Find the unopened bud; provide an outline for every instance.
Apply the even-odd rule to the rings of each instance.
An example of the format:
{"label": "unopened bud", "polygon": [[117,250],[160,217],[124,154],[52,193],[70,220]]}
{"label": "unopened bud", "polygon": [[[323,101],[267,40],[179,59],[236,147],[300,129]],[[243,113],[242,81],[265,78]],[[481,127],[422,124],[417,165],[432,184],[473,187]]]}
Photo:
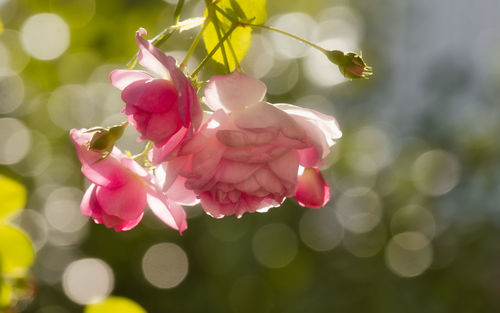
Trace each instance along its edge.
{"label": "unopened bud", "polygon": [[344,77],[352,79],[364,78],[367,79],[372,73],[372,68],[363,61],[362,56],[351,52],[345,54],[341,51],[337,50],[330,50],[325,52],[325,54],[332,63],[336,64],[339,68]]}
{"label": "unopened bud", "polygon": [[116,141],[123,135],[124,131],[128,124],[128,122],[124,122],[124,123],[107,128],[93,128],[86,131],[89,132],[94,132],[88,144],[88,150],[92,150],[97,152],[101,152],[104,155],[111,153]]}

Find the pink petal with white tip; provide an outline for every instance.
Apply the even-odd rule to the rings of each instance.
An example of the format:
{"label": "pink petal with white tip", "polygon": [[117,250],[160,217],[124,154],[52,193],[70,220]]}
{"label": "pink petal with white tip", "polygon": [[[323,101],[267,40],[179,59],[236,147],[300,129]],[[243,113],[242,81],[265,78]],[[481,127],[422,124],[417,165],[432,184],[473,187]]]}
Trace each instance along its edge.
{"label": "pink petal with white tip", "polygon": [[167,69],[167,56],[161,51],[156,48],[148,41],[141,36],[148,34],[144,28],[140,28],[136,33],[136,41],[139,48],[138,60],[141,65],[147,68],[156,74],[161,78],[166,79],[170,79],[170,75]]}
{"label": "pink petal with white tip", "polygon": [[177,179],[171,184],[169,189],[167,190],[166,195],[169,199],[176,202],[181,205],[193,206],[199,203],[199,200],[193,190],[186,189],[185,184],[186,178],[177,175]]}
{"label": "pink petal with white tip", "polygon": [[160,192],[152,190],[148,192],[147,198],[147,202],[150,208],[157,217],[169,226],[177,230],[182,234],[183,231],[187,229],[187,225],[186,214],[183,208],[178,204],[174,202],[169,200],[165,195]]}
{"label": "pink petal with white tip", "polygon": [[146,72],[137,70],[115,70],[111,72],[110,77],[111,84],[118,89],[122,90],[130,84],[139,80],[147,80],[153,78],[151,75]]}

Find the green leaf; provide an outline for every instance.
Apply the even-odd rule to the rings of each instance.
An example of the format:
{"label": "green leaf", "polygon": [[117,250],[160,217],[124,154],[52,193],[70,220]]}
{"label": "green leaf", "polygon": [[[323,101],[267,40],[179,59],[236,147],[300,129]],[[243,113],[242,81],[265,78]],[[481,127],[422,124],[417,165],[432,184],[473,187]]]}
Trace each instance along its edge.
{"label": "green leaf", "polygon": [[12,299],[13,290],[12,286],[8,284],[5,281],[1,281],[0,284],[0,312],[2,308],[6,308],[10,306]]}
{"label": "green leaf", "polygon": [[35,254],[31,241],[25,233],[18,229],[12,226],[4,224],[5,225],[0,225],[0,263],[1,273],[4,274],[16,276],[20,276],[24,275],[33,262]]}
{"label": "green leaf", "polygon": [[[219,41],[229,29],[234,21],[246,23],[260,24],[264,23],[267,17],[266,8],[266,0],[257,0],[253,1],[247,0],[221,0],[216,3],[217,7],[226,13],[220,12],[214,8],[205,10],[205,16],[209,16],[209,11],[213,12],[210,21],[203,34],[203,38],[207,52],[209,52],[217,45]],[[240,26],[235,30],[223,45],[229,65],[229,70],[232,71],[243,58],[248,51],[251,41],[251,27],[246,27]],[[225,63],[222,47],[211,57],[217,62],[223,64]],[[219,26],[220,30],[219,35],[215,26]]]}
{"label": "green leaf", "polygon": [[[248,50],[251,42],[251,27],[238,27],[233,32],[223,46],[225,50],[231,72],[243,58]],[[214,24],[210,21],[203,34],[203,38],[207,52],[209,52],[218,44],[219,40]],[[212,57],[212,58],[219,63],[224,64],[223,52],[220,47]],[[230,24],[221,24],[221,38],[229,30]],[[231,51],[231,46],[234,51],[237,60],[236,62]]]}
{"label": "green leaf", "polygon": [[[218,3],[220,3],[219,8],[223,5],[226,7],[232,7],[238,14],[238,11],[242,12],[246,17],[246,19],[251,20],[251,23],[256,24],[261,24],[265,22],[267,18],[266,7],[266,0],[231,0],[227,1],[223,0]],[[226,3],[229,2],[229,5]],[[239,5],[239,9],[237,8]]]}
{"label": "green leaf", "polygon": [[4,28],[3,29],[3,25],[1,19],[0,20],[0,35],[2,33]]}
{"label": "green leaf", "polygon": [[[246,22],[250,22],[253,24],[262,24],[266,21],[267,17],[266,8],[266,0],[221,0],[216,3],[217,7],[218,7],[224,11],[234,19],[239,21]],[[226,23],[230,23],[227,17],[223,17],[222,20]],[[224,16],[219,11],[218,16]]]}
{"label": "green leaf", "polygon": [[245,13],[236,0],[230,0],[231,8],[232,8],[235,15],[239,17],[239,18],[243,20],[247,20],[248,18]]}
{"label": "green leaf", "polygon": [[21,209],[25,206],[26,200],[26,190],[24,186],[17,182],[9,178],[4,176],[0,176],[0,221],[4,220],[13,213]]}
{"label": "green leaf", "polygon": [[121,297],[110,297],[101,302],[86,306],[84,312],[85,313],[125,313],[123,312],[130,313],[148,313],[140,305],[133,301],[127,298]]}

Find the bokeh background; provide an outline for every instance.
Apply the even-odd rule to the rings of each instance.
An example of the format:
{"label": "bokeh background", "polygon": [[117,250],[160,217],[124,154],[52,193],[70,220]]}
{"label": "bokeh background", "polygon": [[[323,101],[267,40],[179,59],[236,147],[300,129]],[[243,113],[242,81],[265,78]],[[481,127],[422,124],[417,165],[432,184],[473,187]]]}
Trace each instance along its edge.
{"label": "bokeh background", "polygon": [[[144,26],[152,37],[172,22],[175,0],[0,0],[0,19],[4,27],[0,37],[0,173],[25,185],[29,194],[25,209],[11,221],[28,233],[37,253],[24,299],[18,303],[18,311],[33,313],[82,313],[84,305],[112,295],[129,297],[150,312],[262,312],[381,312],[500,312],[500,19],[500,2],[496,0],[371,0],[268,0],[268,23],[330,48],[361,52],[375,73],[370,80],[347,81],[320,53],[278,34],[255,30],[250,50],[242,65],[247,72],[263,80],[268,86],[268,101],[302,105],[337,117],[344,134],[328,161],[325,176],[332,187],[332,202],[320,210],[301,208],[293,199],[265,214],[247,214],[240,218],[211,219],[199,207],[188,208],[189,228],[182,237],[149,215],[133,231],[116,233],[81,216],[78,208],[86,183],[68,136],[69,129],[114,124],[124,120],[120,95],[107,81],[111,69],[123,68],[136,51],[134,32]],[[197,31],[193,30],[174,35],[160,48],[181,59]],[[143,145],[134,141],[137,135],[131,126],[118,144],[122,149],[139,152]],[[204,1],[189,0],[180,19],[202,15]],[[201,44],[188,66],[192,71],[205,52]],[[220,72],[223,68],[211,63],[207,71]]]}

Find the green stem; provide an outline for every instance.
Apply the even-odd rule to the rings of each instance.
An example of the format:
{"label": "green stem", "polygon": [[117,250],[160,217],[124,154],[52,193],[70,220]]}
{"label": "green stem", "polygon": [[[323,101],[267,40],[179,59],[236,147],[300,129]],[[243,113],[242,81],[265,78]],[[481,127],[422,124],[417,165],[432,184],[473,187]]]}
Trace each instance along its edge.
{"label": "green stem", "polygon": [[[151,40],[150,39],[150,43],[154,46],[157,46],[169,39],[174,32],[180,29],[182,31],[183,27],[186,27],[186,23],[181,22],[181,23],[170,26],[166,28]],[[127,63],[127,69],[130,70],[134,68],[137,63],[137,60],[139,52],[137,52],[135,56]]]}
{"label": "green stem", "polygon": [[149,152],[153,147],[153,143],[152,141],[148,141],[148,142],[144,149],[141,153],[138,154],[133,156],[132,159],[136,160],[142,159],[143,162],[142,163],[145,161]]}
{"label": "green stem", "polygon": [[182,9],[184,4],[184,0],[178,0],[178,2],[175,9],[174,14],[174,16],[173,21],[174,25],[178,23]]}
{"label": "green stem", "polygon": [[208,25],[208,19],[206,19],[203,24],[202,28],[201,29],[198,33],[191,45],[186,55],[180,65],[180,69],[183,70],[186,65],[187,67],[187,63],[189,59],[194,52],[202,37],[202,35]]}
{"label": "green stem", "polygon": [[265,25],[261,25],[246,23],[240,22],[240,24],[256,28],[259,28],[269,30],[280,33],[302,42],[322,52],[322,53],[326,53],[329,51],[325,49],[316,44],[305,39],[280,29]]}
{"label": "green stem", "polygon": [[130,60],[129,61],[126,65],[126,69],[129,70],[131,70],[137,65],[138,55],[139,52],[137,52],[134,57]]}
{"label": "green stem", "polygon": [[232,41],[228,41],[228,45],[231,53],[236,65],[236,70],[240,72],[244,72],[243,71],[239,63],[234,49],[231,42]]}
{"label": "green stem", "polygon": [[236,22],[238,21],[229,15],[223,10],[216,5],[214,5],[215,10],[222,14],[227,20],[229,20],[231,22]]}
{"label": "green stem", "polygon": [[[232,45],[231,41],[228,41],[228,45],[231,53],[236,64],[236,68],[238,71],[242,71],[241,67],[239,63],[234,49]],[[237,23],[237,20],[236,20],[230,16],[223,10],[220,8],[215,4],[213,6],[215,10],[219,12],[222,15],[229,21],[233,23]]]}
{"label": "green stem", "polygon": [[231,27],[222,38],[218,43],[210,52],[201,62],[191,75],[191,77],[195,77],[208,61],[215,53],[227,39],[231,34],[238,26],[238,24],[237,23],[233,23]]}
{"label": "green stem", "polygon": [[[221,29],[218,18],[215,12],[213,5],[210,5],[208,1],[206,1],[210,19],[211,19],[215,29],[219,42],[220,42],[222,38]],[[230,71],[230,67],[229,62],[227,56],[226,50],[224,45],[221,45],[221,50],[223,58],[227,73],[231,72]]]}

